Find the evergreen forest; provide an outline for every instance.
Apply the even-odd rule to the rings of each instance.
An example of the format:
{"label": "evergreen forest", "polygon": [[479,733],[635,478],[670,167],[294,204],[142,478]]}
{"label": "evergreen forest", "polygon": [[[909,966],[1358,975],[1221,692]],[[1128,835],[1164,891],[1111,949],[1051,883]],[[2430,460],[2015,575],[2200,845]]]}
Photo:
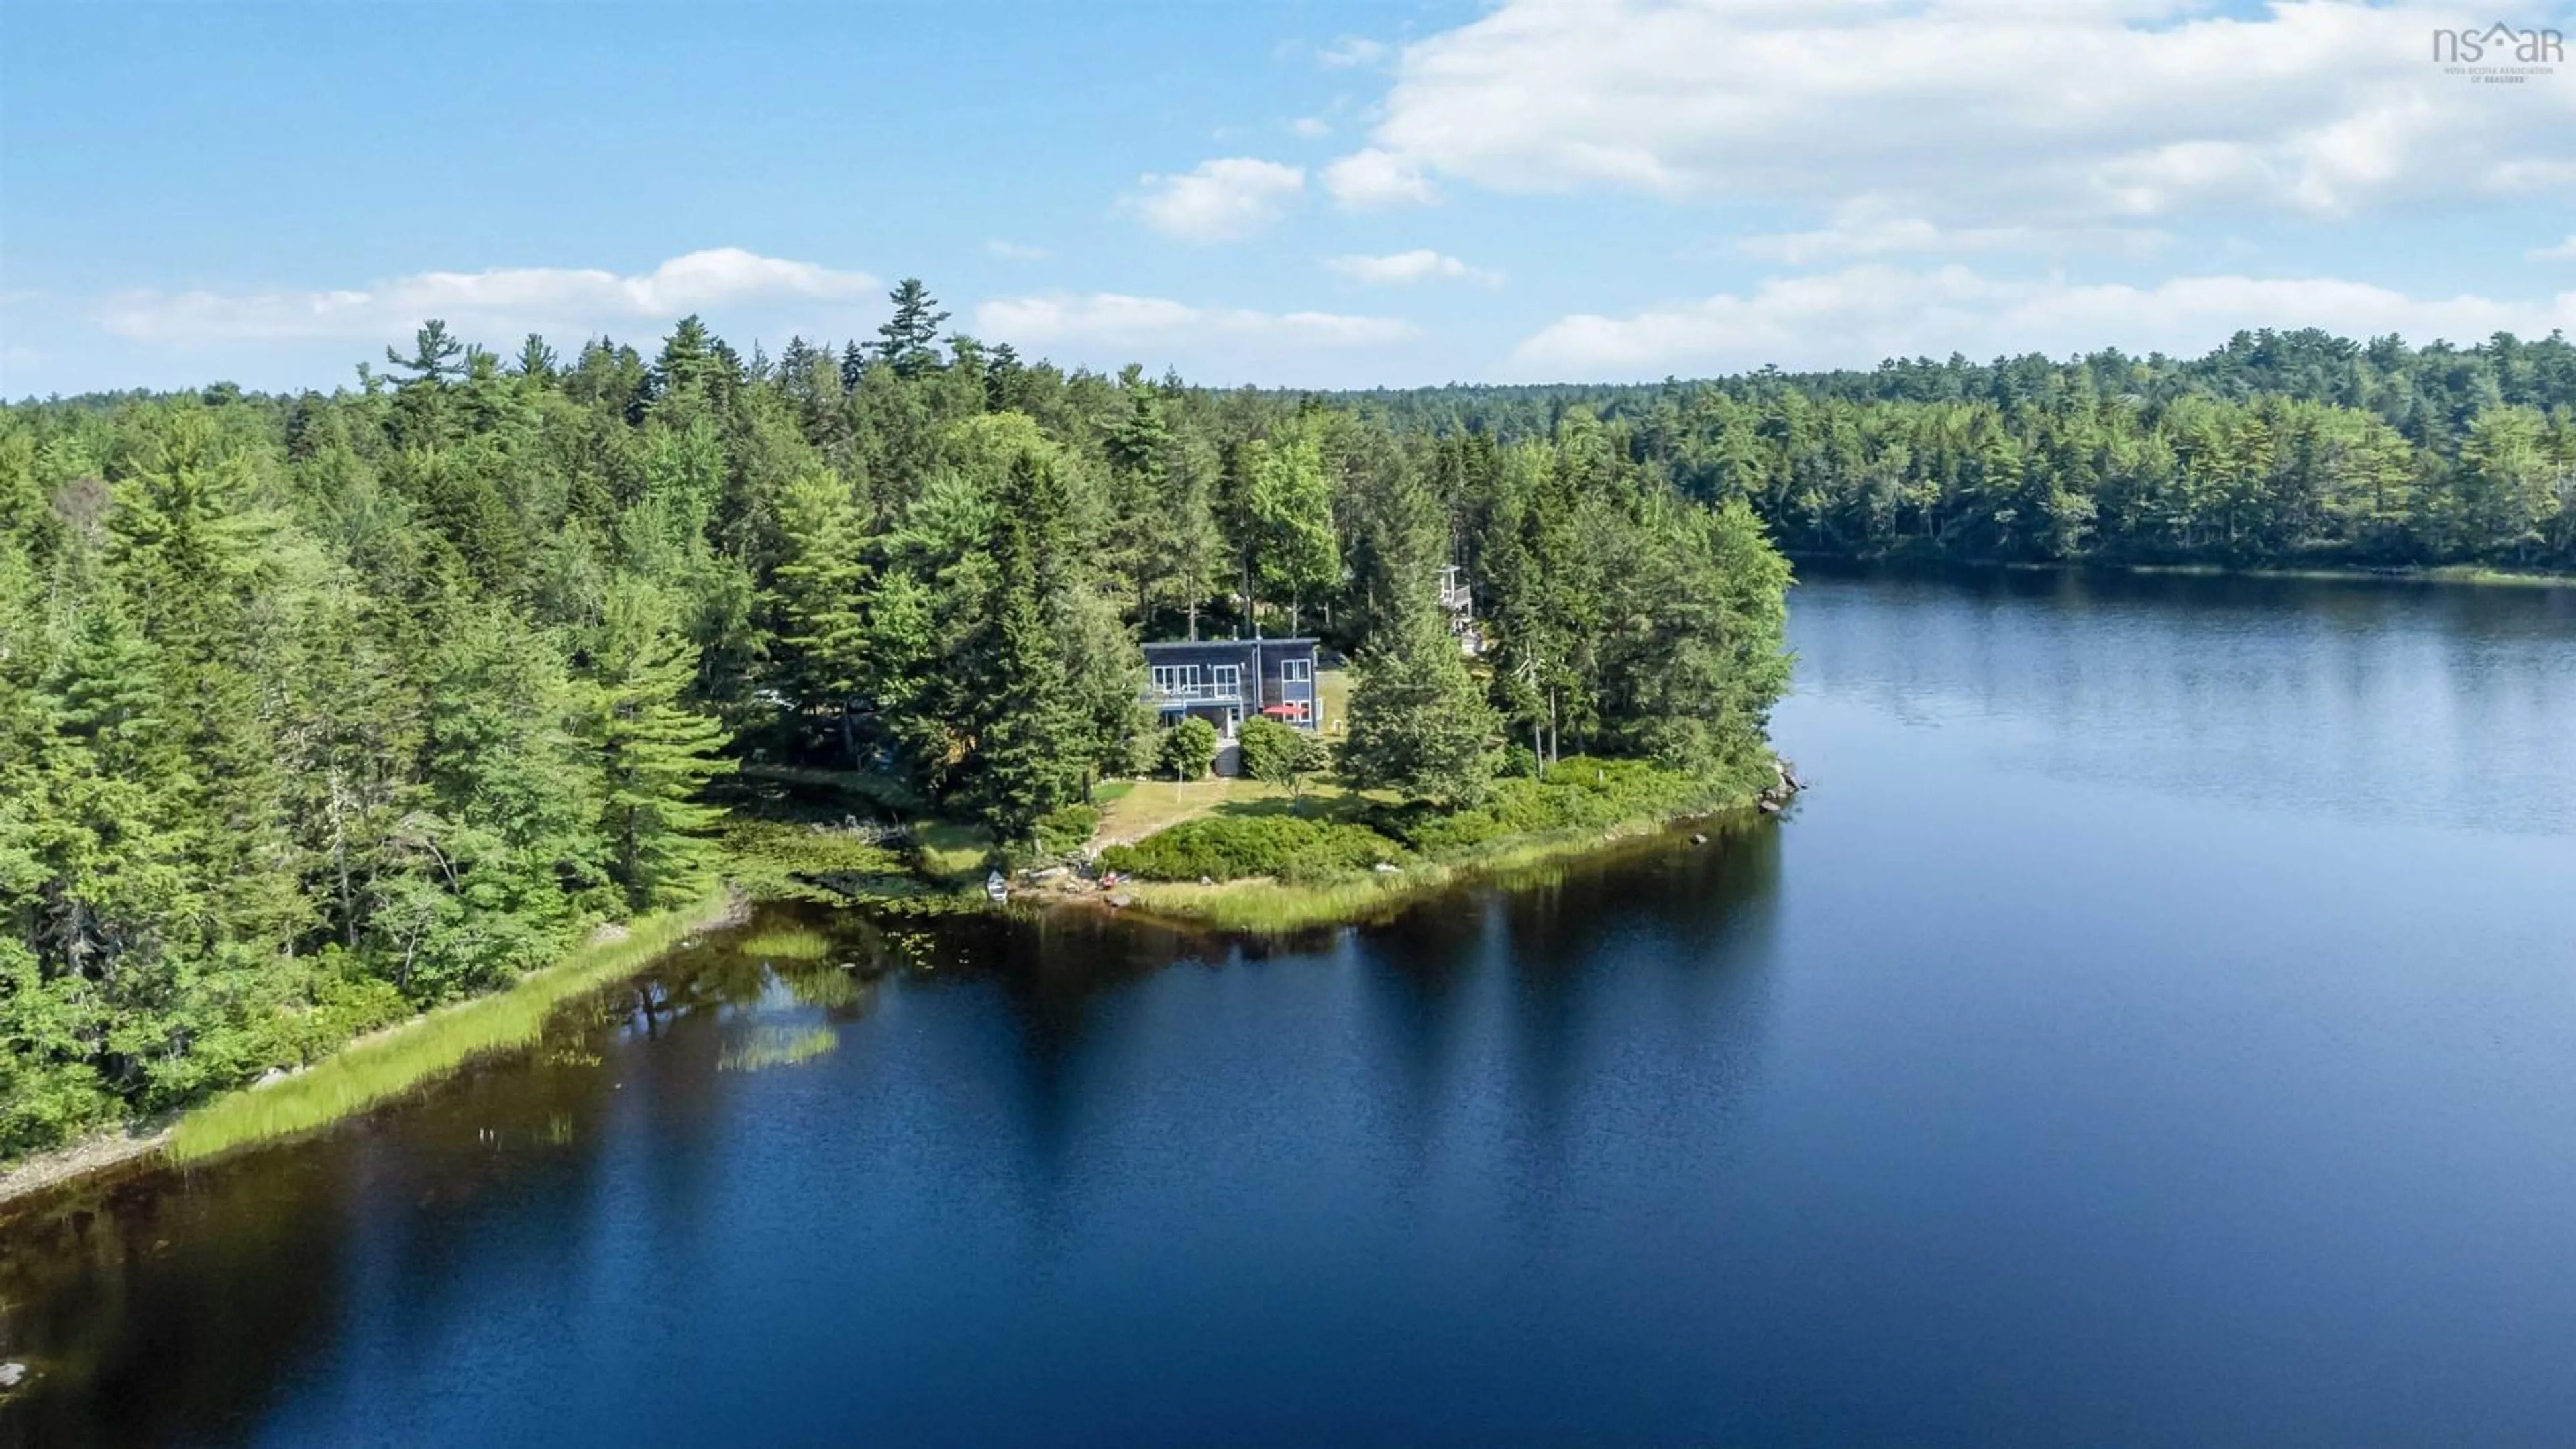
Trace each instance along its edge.
{"label": "evergreen forest", "polygon": [[[1318,633],[1356,677],[1339,759],[1296,758],[1421,819],[1486,802],[1497,776],[1580,750],[1709,779],[1763,768],[1765,716],[1788,677],[1780,640],[1788,569],[1745,502],[1687,498],[1618,426],[1570,410],[1541,436],[1404,428],[1340,400],[1193,389],[1171,378],[1068,372],[956,334],[920,283],[903,283],[876,338],[744,354],[687,318],[648,353],[599,338],[566,354],[532,336],[505,357],[430,323],[334,393],[85,396],[0,411],[0,1158],[186,1106],[437,1004],[493,990],[561,957],[598,925],[700,902],[723,875],[728,775],[856,780],[884,823],[962,834],[1007,861],[1044,847],[1103,782],[1188,754],[1144,701],[1143,639]],[[1484,620],[1478,658],[1465,654],[1439,596],[1449,566],[1463,566]]]}

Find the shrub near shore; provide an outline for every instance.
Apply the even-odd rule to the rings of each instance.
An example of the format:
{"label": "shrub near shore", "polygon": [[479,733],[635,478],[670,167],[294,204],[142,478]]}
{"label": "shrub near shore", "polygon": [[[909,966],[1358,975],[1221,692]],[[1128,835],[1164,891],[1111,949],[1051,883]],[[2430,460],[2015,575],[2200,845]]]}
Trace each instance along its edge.
{"label": "shrub near shore", "polygon": [[1485,800],[1473,807],[1446,811],[1418,805],[1382,811],[1379,827],[1411,848],[1438,857],[1508,839],[1572,830],[1601,830],[1624,822],[1683,814],[1750,792],[1752,784],[1708,779],[1656,766],[1645,761],[1573,756],[1560,761],[1539,778],[1521,777],[1498,780]]}
{"label": "shrub near shore", "polygon": [[1175,824],[1132,844],[1113,846],[1100,855],[1101,867],[1157,882],[1237,882],[1266,877],[1306,885],[1346,881],[1386,864],[1409,869],[1432,863],[1457,864],[1571,833],[1592,834],[1632,823],[1670,818],[1748,800],[1756,787],[1751,781],[1697,776],[1638,761],[1577,756],[1561,761],[1541,776],[1498,779],[1480,804],[1466,808],[1384,804],[1353,796],[1309,804],[1310,814],[1272,798]]}
{"label": "shrub near shore", "polygon": [[1410,855],[1401,845],[1365,825],[1308,818],[1284,813],[1209,816],[1175,825],[1134,844],[1109,847],[1099,859],[1105,869],[1157,881],[1231,881],[1254,877],[1323,878],[1365,870],[1381,863],[1400,862]]}
{"label": "shrub near shore", "polygon": [[[1537,780],[1525,775],[1496,781],[1486,801],[1468,810],[1391,806],[1339,794],[1323,802],[1324,808],[1347,812],[1340,823],[1364,828],[1397,850],[1394,870],[1309,870],[1292,863],[1276,874],[1219,878],[1141,879],[1132,889],[1133,904],[1145,910],[1221,930],[1271,934],[1378,919],[1416,896],[1471,880],[1511,880],[1626,839],[1648,836],[1679,820],[1749,811],[1775,778],[1772,765],[1700,775],[1635,762],[1570,756]],[[1276,822],[1297,818],[1266,801],[1235,820],[1272,839],[1289,838]],[[1206,838],[1192,828],[1220,815],[1178,825],[1159,833],[1180,843]],[[1119,859],[1140,860],[1165,847],[1151,835]]]}

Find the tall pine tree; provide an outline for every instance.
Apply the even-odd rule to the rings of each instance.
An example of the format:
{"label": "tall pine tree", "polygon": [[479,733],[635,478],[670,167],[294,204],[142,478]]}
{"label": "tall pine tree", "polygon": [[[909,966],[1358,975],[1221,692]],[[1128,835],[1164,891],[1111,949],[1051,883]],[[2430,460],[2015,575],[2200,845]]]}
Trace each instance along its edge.
{"label": "tall pine tree", "polygon": [[663,594],[648,582],[630,579],[613,586],[591,650],[589,675],[577,718],[580,738],[596,752],[600,782],[600,833],[607,846],[610,876],[631,906],[639,908],[681,900],[703,886],[714,854],[705,836],[721,812],[695,798],[708,781],[732,767],[715,756],[726,736],[720,724],[690,708],[686,698],[695,663]]}

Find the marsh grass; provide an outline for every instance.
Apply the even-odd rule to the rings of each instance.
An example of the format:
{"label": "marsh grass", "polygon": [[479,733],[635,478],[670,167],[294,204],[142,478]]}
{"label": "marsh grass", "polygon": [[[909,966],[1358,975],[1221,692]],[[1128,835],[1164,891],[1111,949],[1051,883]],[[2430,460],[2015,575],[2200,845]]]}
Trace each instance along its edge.
{"label": "marsh grass", "polygon": [[554,1010],[567,999],[632,974],[658,955],[722,920],[736,906],[729,894],[637,921],[621,935],[582,947],[560,964],[530,973],[506,991],[450,1006],[355,1042],[303,1072],[272,1085],[230,1092],[183,1116],[173,1127],[166,1151],[175,1162],[197,1161],[242,1146],[305,1132],[377,1104],[445,1075],[478,1054],[537,1042]]}
{"label": "marsh grass", "polygon": [[761,959],[799,962],[822,959],[832,952],[832,942],[823,932],[803,927],[785,927],[761,931],[736,943],[736,949],[744,955]]}
{"label": "marsh grass", "polygon": [[750,1072],[797,1064],[829,1052],[837,1046],[838,1034],[826,1026],[800,1029],[780,1026],[763,1028],[719,1054],[718,1067],[722,1071]]}

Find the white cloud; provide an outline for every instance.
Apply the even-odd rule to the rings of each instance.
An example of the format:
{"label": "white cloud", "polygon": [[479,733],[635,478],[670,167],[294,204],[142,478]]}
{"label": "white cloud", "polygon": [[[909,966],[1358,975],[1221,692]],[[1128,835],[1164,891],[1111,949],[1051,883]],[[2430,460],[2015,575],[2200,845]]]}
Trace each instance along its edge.
{"label": "white cloud", "polygon": [[1499,285],[1502,279],[1500,272],[1467,264],[1459,259],[1425,247],[1386,255],[1346,255],[1326,259],[1324,266],[1341,275],[1368,284],[1399,285],[1435,279],[1472,280],[1487,285]]}
{"label": "white cloud", "polygon": [[1328,69],[1353,69],[1372,65],[1384,60],[1390,48],[1381,42],[1359,36],[1344,36],[1332,44],[1319,50],[1316,57],[1319,64]]}
{"label": "white cloud", "polygon": [[982,303],[976,310],[976,333],[1029,348],[1067,342],[1100,342],[1126,345],[1183,343],[1225,339],[1309,347],[1343,347],[1390,343],[1414,336],[1413,325],[1398,319],[1306,311],[1274,313],[1246,309],[1196,306],[1172,300],[1110,293],[1002,298]]}
{"label": "white cloud", "polygon": [[1293,121],[1290,128],[1293,133],[1303,138],[1314,139],[1329,135],[1332,129],[1330,123],[1320,116],[1309,116],[1299,118]]}
{"label": "white cloud", "polygon": [[984,248],[988,255],[1005,260],[1043,260],[1052,255],[1046,248],[997,239],[987,241]]}
{"label": "white cloud", "polygon": [[1802,266],[1825,260],[1911,254],[1955,254],[2006,251],[2089,251],[2145,257],[2172,240],[2160,230],[2130,227],[2045,227],[2025,225],[1946,227],[1918,216],[1896,215],[1865,201],[1838,207],[1830,225],[1821,230],[1742,237],[1737,247],[1744,255]]}
{"label": "white cloud", "polygon": [[1371,209],[1436,202],[1437,192],[1419,166],[1391,152],[1370,147],[1338,160],[1326,167],[1323,182],[1339,204],[1350,209]]}
{"label": "white cloud", "polygon": [[[2131,226],[2150,219],[2254,209],[2329,216],[2414,202],[2576,188],[2576,67],[2511,88],[2446,75],[2430,60],[2429,31],[2463,23],[2451,10],[2350,0],[2278,0],[2250,16],[2211,13],[2193,0],[1511,0],[1470,23],[1406,46],[1368,145],[1326,172],[1335,195],[1413,193],[1450,178],[1513,193],[1618,188],[1671,197],[1756,198],[1831,207],[1862,198],[1939,228]],[[2499,0],[2506,18],[2548,16],[2548,0]]]}
{"label": "white cloud", "polygon": [[1569,315],[1523,341],[1512,356],[1522,373],[1557,378],[1635,378],[1675,371],[1731,370],[1773,363],[1792,368],[1866,367],[1888,357],[1965,353],[1977,357],[2037,351],[2059,356],[2113,345],[2135,352],[2198,353],[2221,343],[2240,328],[2317,326],[2350,337],[2398,332],[2414,340],[2478,340],[2500,330],[2536,337],[2558,327],[2576,332],[2576,290],[2546,300],[2506,301],[2471,295],[2420,299],[2374,285],[2324,278],[2181,277],[2148,287],[1987,278],[1957,265],[1928,271],[1864,265],[1829,274],[1774,278],[1751,290],[1655,308],[1626,317]]}
{"label": "white cloud", "polygon": [[1232,241],[1248,236],[1278,219],[1289,202],[1304,191],[1304,168],[1252,158],[1213,159],[1182,175],[1145,175],[1132,204],[1149,226],[1168,235],[1191,242]]}
{"label": "white cloud", "polygon": [[646,274],[622,275],[601,269],[495,268],[476,273],[430,271],[357,289],[228,293],[127,291],[108,298],[98,319],[111,334],[148,342],[260,341],[306,339],[373,339],[398,334],[436,316],[466,331],[505,335],[522,331],[593,331],[613,324],[667,320],[711,308],[785,299],[854,300],[873,294],[879,283],[866,273],[762,256],[739,248],[715,248],[672,258]]}
{"label": "white cloud", "polygon": [[2571,234],[2567,239],[2556,245],[2533,249],[2525,254],[2527,259],[2539,261],[2576,261],[2576,234]]}

